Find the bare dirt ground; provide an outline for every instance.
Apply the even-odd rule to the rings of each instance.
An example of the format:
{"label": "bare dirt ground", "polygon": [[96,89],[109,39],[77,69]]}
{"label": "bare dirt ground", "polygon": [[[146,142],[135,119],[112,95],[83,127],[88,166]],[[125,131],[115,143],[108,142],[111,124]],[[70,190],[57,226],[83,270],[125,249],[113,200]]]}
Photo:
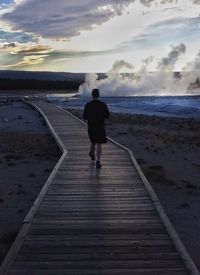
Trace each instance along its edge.
{"label": "bare dirt ground", "polygon": [[0,104],[0,263],[1,263],[17,234],[22,224],[25,217],[38,195],[44,184],[58,160],[61,154],[47,127],[45,122],[39,113],[27,105],[21,102],[10,102],[12,103]]}

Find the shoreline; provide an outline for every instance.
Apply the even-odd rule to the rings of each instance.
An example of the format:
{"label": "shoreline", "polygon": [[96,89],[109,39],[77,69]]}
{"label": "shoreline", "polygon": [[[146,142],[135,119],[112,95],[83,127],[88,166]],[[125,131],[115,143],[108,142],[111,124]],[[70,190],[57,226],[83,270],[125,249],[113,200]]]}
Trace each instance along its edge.
{"label": "shoreline", "polygon": [[[200,120],[196,119],[173,117],[163,117],[140,115],[130,115],[119,113],[111,113],[111,119],[106,123],[106,127],[108,136],[130,149],[133,153],[143,172],[152,186],[169,218],[196,265],[200,270],[200,261],[199,257],[200,253],[200,183],[199,177],[200,159]],[[82,111],[68,108],[66,109],[82,119]]]}

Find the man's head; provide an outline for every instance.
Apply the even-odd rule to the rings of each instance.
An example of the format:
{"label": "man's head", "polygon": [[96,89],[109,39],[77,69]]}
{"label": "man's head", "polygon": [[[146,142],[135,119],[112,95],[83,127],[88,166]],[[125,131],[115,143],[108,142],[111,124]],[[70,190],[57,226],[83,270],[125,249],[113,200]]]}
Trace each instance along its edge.
{"label": "man's head", "polygon": [[96,99],[99,97],[99,89],[93,89],[92,92],[92,96],[95,100]]}

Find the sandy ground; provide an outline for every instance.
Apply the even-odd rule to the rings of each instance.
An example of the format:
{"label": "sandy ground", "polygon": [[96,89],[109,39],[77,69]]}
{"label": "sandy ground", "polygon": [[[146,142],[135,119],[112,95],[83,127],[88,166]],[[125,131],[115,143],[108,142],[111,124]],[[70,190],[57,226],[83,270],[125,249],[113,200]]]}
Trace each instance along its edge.
{"label": "sandy ground", "polygon": [[[158,196],[168,216],[197,266],[200,270],[200,176],[200,120],[177,118],[169,118],[139,115],[112,114],[111,118],[107,123],[107,131],[108,135],[127,147],[132,150],[144,173],[150,182],[154,190]],[[81,118],[81,112],[76,110],[70,110]]]}
{"label": "sandy ground", "polygon": [[14,102],[7,104],[0,104],[0,264],[16,236],[26,215],[43,186],[55,165],[60,155],[60,152],[47,127],[41,115],[36,111],[22,102]]}

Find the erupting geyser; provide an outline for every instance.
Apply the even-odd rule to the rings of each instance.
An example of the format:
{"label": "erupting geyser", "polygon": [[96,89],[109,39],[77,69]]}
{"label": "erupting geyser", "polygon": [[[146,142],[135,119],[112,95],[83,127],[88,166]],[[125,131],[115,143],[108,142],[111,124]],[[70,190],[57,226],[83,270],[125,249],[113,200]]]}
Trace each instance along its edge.
{"label": "erupting geyser", "polygon": [[[154,60],[151,58],[144,59],[144,63],[138,72],[130,73],[128,72],[133,69],[133,65],[123,60],[115,61],[110,71],[106,74],[104,78],[99,79],[99,77],[96,73],[86,74],[85,83],[80,86],[79,91],[79,96],[90,96],[93,88],[99,88],[102,96],[161,96],[196,95],[200,95],[200,85],[190,85],[196,83],[198,84],[200,74],[199,70],[200,64],[200,51],[193,62],[189,63],[179,72],[174,72],[175,65],[179,59],[186,51],[186,46],[182,43],[176,46],[173,46],[167,56],[160,59],[157,64],[157,72],[148,72],[148,66]],[[122,73],[122,71],[127,71],[127,73]]]}

